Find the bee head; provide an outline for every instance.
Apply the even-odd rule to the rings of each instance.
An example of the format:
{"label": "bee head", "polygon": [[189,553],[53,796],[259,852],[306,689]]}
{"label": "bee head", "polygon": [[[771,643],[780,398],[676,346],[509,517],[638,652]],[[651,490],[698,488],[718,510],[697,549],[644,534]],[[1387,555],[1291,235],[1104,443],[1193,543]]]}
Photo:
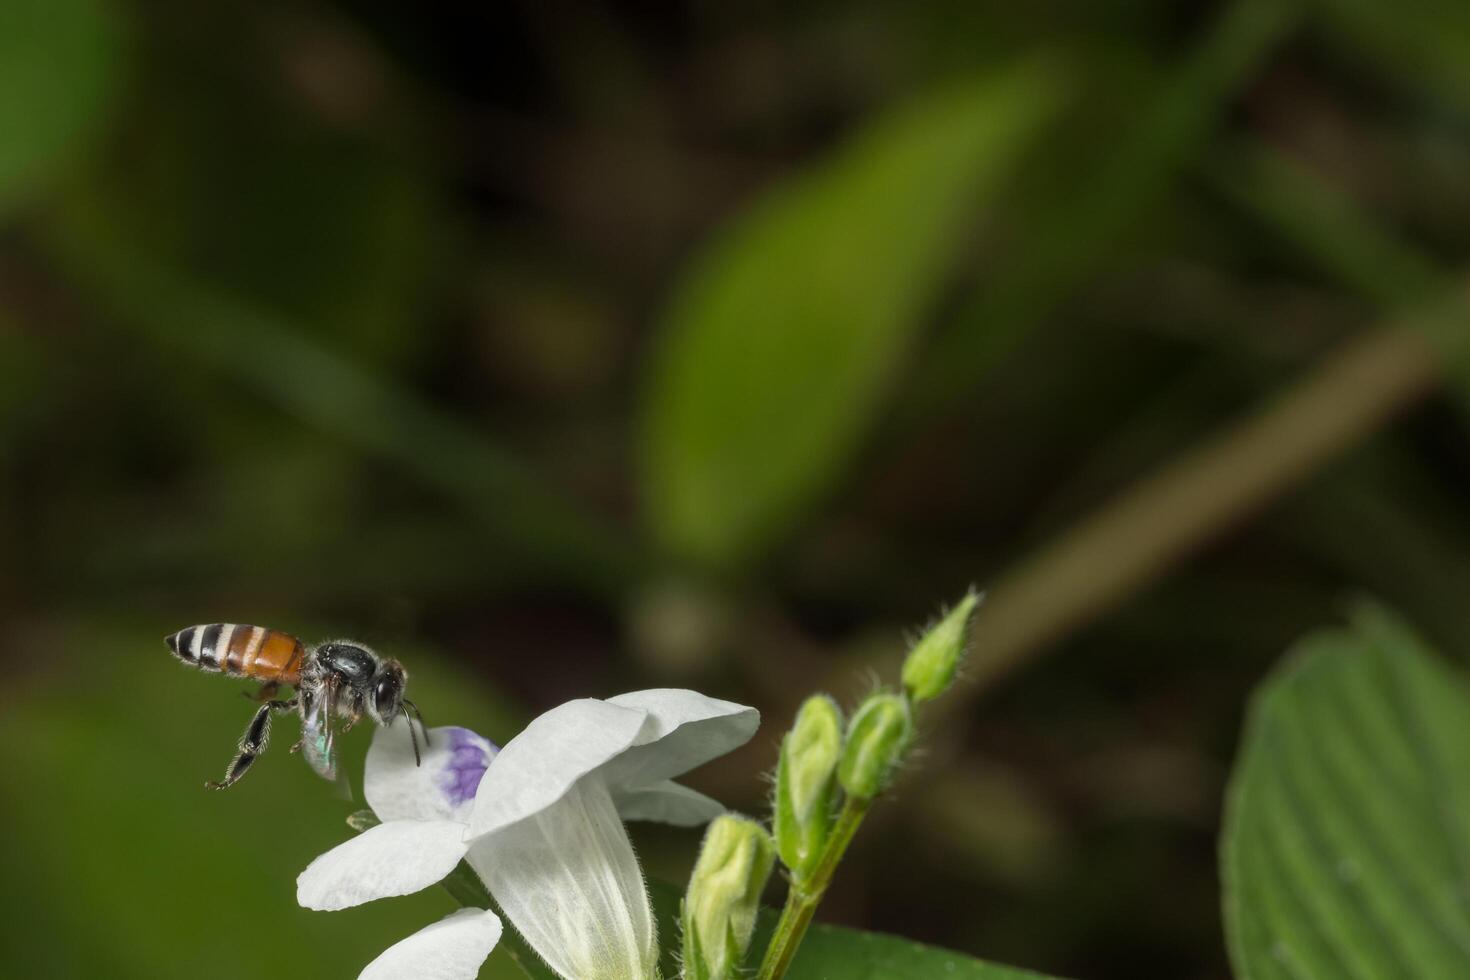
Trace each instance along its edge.
{"label": "bee head", "polygon": [[[392,659],[383,661],[373,679],[370,711],[380,725],[391,725],[401,713],[408,717],[405,708],[410,709],[418,716],[419,727],[423,730],[425,745],[429,745],[429,733],[424,727],[416,705],[404,696],[407,674],[401,664]],[[422,764],[417,735],[414,730],[412,718],[409,718],[409,732],[416,764]]]}
{"label": "bee head", "polygon": [[394,660],[385,659],[380,665],[372,680],[371,697],[371,710],[377,722],[384,725],[391,724],[403,710],[407,674],[401,664]]}

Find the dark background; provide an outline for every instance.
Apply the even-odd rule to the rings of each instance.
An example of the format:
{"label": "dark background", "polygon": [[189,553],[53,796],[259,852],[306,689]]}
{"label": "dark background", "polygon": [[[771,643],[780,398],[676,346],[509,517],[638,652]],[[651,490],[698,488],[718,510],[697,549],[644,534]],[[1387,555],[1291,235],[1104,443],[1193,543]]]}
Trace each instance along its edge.
{"label": "dark background", "polygon": [[[438,891],[330,915],[295,907],[294,875],[339,838],[352,807],[277,746],[236,789],[208,795],[250,713],[230,684],[171,664],[160,637],[192,622],[261,622],[314,639],[348,634],[404,659],[430,723],[466,723],[499,741],[560,700],[673,684],[760,706],[767,721],[752,746],[690,781],[755,814],[790,710],[817,687],[851,700],[896,671],[906,636],[972,583],[989,590],[967,683],[925,721],[926,750],[848,858],[821,915],[1067,976],[1224,978],[1215,847],[1222,793],[1250,687],[1294,639],[1367,591],[1393,602],[1452,655],[1470,654],[1466,586],[1470,473],[1453,284],[1470,248],[1470,10],[1459,0],[1264,2],[613,3],[585,0],[484,4],[8,0],[0,6],[0,736],[0,932],[9,976],[350,977],[377,952],[450,908]],[[843,297],[820,288],[824,257],[906,211],[905,134],[880,122],[943,91],[1011,78],[994,111],[1035,114],[1026,138],[996,147],[992,186],[939,205],[956,232],[910,270],[907,248],[854,265],[853,296],[911,274],[914,297],[862,384],[831,394],[846,354]],[[703,430],[660,382],[677,369],[694,279],[768,202],[816,199],[809,179],[870,135],[898,160],[886,178],[818,208],[803,249],[764,265],[736,318],[768,360],[732,410],[764,413],[754,450],[726,460],[709,508],[667,512],[703,453],[726,453],[720,402]],[[840,408],[819,452],[795,454],[805,482],[764,519],[735,522],[775,447],[834,403]],[[695,833],[638,830],[646,870],[677,882],[693,860]],[[684,378],[695,399],[736,368],[716,357]],[[352,733],[348,751],[358,772],[368,733]]]}

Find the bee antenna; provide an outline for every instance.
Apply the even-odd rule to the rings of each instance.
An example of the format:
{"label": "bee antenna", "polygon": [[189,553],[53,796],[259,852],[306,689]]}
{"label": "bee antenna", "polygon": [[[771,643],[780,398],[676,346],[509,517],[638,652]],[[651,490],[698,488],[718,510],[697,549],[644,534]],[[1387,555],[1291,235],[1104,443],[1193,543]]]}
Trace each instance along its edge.
{"label": "bee antenna", "polygon": [[[412,719],[409,717],[409,729],[411,741],[415,757],[415,762],[416,766],[421,766],[421,759],[417,736],[414,730]],[[408,717],[406,712],[402,712],[406,718]]]}
{"label": "bee antenna", "polygon": [[[431,737],[424,723],[421,712],[415,702],[405,698],[403,702],[406,707],[412,710],[413,715],[417,717],[420,729],[422,730],[425,748],[431,747]],[[410,729],[412,734],[412,720],[410,720]]]}

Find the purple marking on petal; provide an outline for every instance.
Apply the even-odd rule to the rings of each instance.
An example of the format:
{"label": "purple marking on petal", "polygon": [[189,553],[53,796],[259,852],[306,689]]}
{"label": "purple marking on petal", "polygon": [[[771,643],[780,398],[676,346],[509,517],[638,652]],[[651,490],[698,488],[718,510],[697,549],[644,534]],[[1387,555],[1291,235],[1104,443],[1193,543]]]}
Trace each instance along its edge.
{"label": "purple marking on petal", "polygon": [[458,727],[445,727],[437,731],[449,738],[449,756],[443,769],[440,785],[451,806],[458,806],[474,798],[479,784],[490,761],[498,751],[498,747],[469,729]]}

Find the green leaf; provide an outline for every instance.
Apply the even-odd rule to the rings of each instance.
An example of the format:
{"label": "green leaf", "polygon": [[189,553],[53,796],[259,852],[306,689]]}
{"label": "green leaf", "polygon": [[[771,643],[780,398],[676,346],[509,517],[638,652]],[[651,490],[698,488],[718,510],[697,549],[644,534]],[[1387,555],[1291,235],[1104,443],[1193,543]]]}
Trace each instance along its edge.
{"label": "green leaf", "polygon": [[1470,976],[1470,768],[1463,763],[1470,742],[1470,706],[1461,677],[1441,663],[1405,625],[1378,607],[1360,610],[1351,628],[1308,637],[1257,694],[1231,787],[1222,851],[1227,933],[1237,975],[1245,980],[1292,980],[1299,977],[1387,977],[1446,978]]}
{"label": "green leaf", "polygon": [[7,0],[0,4],[0,216],[30,192],[55,179],[96,132],[116,86],[119,28],[109,4],[101,0]]}
{"label": "green leaf", "polygon": [[704,250],[673,297],[653,352],[642,421],[644,495],[650,522],[664,545],[682,557],[725,566],[756,556],[829,486],[852,456],[883,403],[884,392],[955,264],[956,251],[974,220],[1058,102],[1058,81],[1048,65],[1031,63],[999,75],[952,85],[869,126],[827,160],[763,195]]}
{"label": "green leaf", "polygon": [[787,976],[787,980],[935,980],[1045,980],[1042,974],[988,963],[954,952],[887,935],[819,925],[810,929]]}

